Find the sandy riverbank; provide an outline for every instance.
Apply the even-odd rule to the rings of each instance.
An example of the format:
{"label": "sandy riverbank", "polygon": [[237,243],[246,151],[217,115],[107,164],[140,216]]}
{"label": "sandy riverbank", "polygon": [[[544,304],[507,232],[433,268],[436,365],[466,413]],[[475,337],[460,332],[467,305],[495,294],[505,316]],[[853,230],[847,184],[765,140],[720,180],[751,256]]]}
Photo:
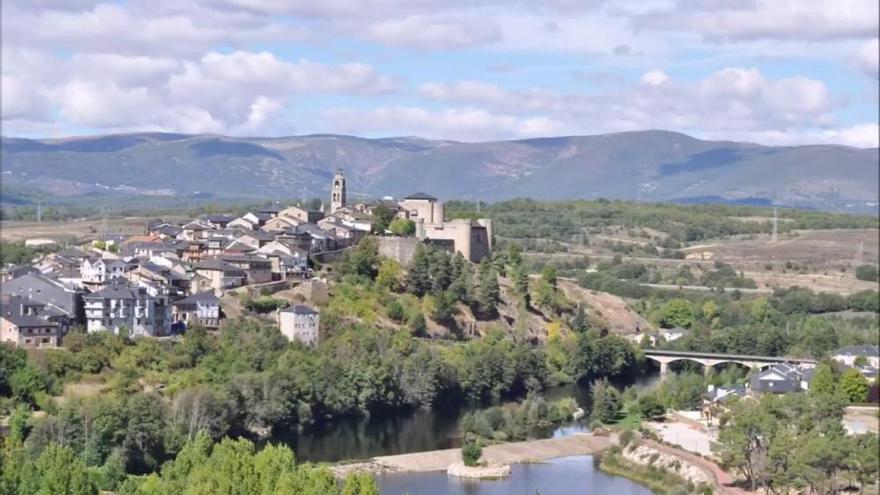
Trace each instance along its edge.
{"label": "sandy riverbank", "polygon": [[[577,433],[566,437],[506,443],[493,445],[484,448],[482,460],[490,465],[499,465],[534,462],[561,457],[596,454],[610,447],[612,442],[608,436],[596,436],[586,433]],[[442,450],[377,457],[362,463],[341,464],[333,467],[338,476],[355,471],[363,471],[375,473],[392,472],[417,472],[446,471],[450,465],[461,461],[461,449]]]}

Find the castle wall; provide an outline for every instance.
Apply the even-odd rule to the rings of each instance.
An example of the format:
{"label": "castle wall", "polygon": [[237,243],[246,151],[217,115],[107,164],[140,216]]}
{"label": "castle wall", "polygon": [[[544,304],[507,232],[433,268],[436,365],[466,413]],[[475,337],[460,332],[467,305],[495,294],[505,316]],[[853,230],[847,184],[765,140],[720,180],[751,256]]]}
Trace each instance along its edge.
{"label": "castle wall", "polygon": [[383,257],[393,259],[405,266],[410,264],[414,256],[416,248],[421,241],[413,237],[378,237],[378,254]]}

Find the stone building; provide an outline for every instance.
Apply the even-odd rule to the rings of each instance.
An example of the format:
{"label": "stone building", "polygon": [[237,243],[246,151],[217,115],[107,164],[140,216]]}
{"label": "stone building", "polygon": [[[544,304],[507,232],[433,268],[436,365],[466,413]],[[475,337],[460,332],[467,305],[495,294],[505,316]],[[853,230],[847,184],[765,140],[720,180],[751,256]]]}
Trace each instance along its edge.
{"label": "stone building", "polygon": [[[433,196],[422,192],[413,193],[396,202],[387,197],[379,201],[362,202],[350,207],[346,206],[345,176],[340,172],[336,172],[331,185],[331,216],[321,221],[327,228],[335,217],[345,220],[346,213],[353,216],[370,214],[373,208],[382,205],[397,212],[396,217],[412,220],[416,226],[416,238],[424,242],[443,245],[451,251],[459,253],[472,262],[479,262],[483,259],[491,256],[492,242],[492,220],[487,218],[475,219],[455,219],[446,221],[443,203]],[[362,227],[343,221],[344,225],[357,229]],[[406,259],[406,252],[398,252],[394,249],[395,253]],[[389,244],[388,248],[396,247]]]}
{"label": "stone building", "polygon": [[416,193],[408,196],[398,203],[400,208],[399,216],[414,221],[416,225],[416,238],[434,243],[447,244],[453,251],[461,254],[467,259],[473,262],[479,262],[484,258],[491,257],[492,239],[492,224],[491,219],[454,219],[446,222],[443,204],[436,198],[424,193]]}
{"label": "stone building", "polygon": [[330,214],[334,213],[338,210],[345,207],[347,203],[346,179],[341,171],[337,171],[333,179],[331,187],[331,205]]}
{"label": "stone building", "polygon": [[58,324],[36,316],[28,315],[1,315],[0,320],[0,342],[20,347],[42,348],[47,347],[52,348],[60,345],[62,337],[60,328]]}
{"label": "stone building", "polygon": [[309,307],[304,305],[295,305],[278,311],[278,323],[281,333],[291,341],[298,341],[308,345],[317,345],[319,340],[320,315],[316,311]]}

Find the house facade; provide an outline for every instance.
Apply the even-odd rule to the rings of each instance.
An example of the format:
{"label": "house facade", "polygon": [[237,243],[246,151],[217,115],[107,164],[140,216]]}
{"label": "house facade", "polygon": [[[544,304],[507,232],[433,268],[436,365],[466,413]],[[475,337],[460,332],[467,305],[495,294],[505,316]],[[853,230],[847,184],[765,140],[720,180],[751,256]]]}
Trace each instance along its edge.
{"label": "house facade", "polygon": [[2,315],[0,319],[0,342],[17,347],[44,348],[52,348],[60,345],[62,337],[61,328],[58,324],[36,316],[26,315],[16,315],[12,316]]}
{"label": "house facade", "polygon": [[86,328],[89,333],[101,331],[110,331],[117,334],[124,328],[128,330],[132,336],[154,336],[166,334],[166,309],[161,299],[150,295],[143,287],[132,286],[125,283],[114,283],[101,290],[83,297],[85,309]]}
{"label": "house facade", "polygon": [[302,305],[295,305],[278,311],[278,324],[281,332],[288,340],[301,342],[307,345],[317,345],[319,341],[320,314],[308,306]]}
{"label": "house facade", "polygon": [[846,366],[851,367],[856,366],[856,360],[865,362],[870,367],[876,369],[880,368],[880,348],[876,345],[854,345],[844,347],[836,351],[833,357],[834,360]]}
{"label": "house facade", "polygon": [[172,327],[176,324],[183,324],[184,329],[196,324],[208,328],[215,329],[219,327],[220,313],[220,301],[218,297],[211,292],[202,292],[174,302],[171,305],[172,309],[171,313]]}
{"label": "house facade", "polygon": [[771,393],[778,394],[808,390],[812,370],[802,369],[794,365],[783,363],[774,365],[752,376],[749,382],[749,387],[752,392],[757,393]]}
{"label": "house facade", "polygon": [[82,263],[80,270],[83,285],[88,288],[93,289],[97,289],[109,282],[115,279],[120,279],[125,277],[127,265],[124,261],[117,259],[113,260],[100,258],[95,260],[85,259]]}

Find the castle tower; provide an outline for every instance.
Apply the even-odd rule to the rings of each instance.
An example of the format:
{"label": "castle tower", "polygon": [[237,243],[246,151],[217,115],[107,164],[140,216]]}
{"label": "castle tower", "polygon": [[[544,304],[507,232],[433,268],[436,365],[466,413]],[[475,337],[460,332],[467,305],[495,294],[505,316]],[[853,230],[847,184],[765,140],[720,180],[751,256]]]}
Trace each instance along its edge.
{"label": "castle tower", "polygon": [[330,214],[335,213],[337,210],[346,206],[346,185],[345,178],[341,170],[338,170],[334,176],[331,188]]}

